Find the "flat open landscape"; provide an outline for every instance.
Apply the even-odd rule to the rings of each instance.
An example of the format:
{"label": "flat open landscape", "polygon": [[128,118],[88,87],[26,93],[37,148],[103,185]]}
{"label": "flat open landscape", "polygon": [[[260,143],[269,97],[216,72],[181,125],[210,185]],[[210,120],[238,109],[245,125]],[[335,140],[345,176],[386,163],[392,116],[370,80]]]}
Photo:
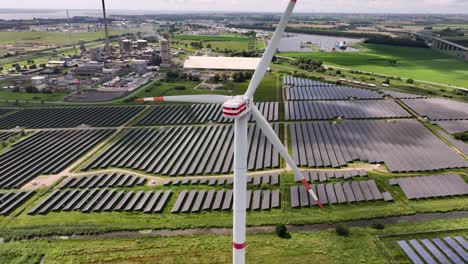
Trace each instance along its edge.
{"label": "flat open landscape", "polygon": [[468,87],[468,62],[450,57],[440,52],[429,49],[387,46],[383,45],[375,45],[365,44],[364,50],[357,52],[313,53],[281,53],[280,56],[296,58],[305,57],[321,60],[327,65],[340,67],[392,76],[398,76],[404,78],[409,78],[443,84],[449,84],[464,87]]}
{"label": "flat open landscape", "polygon": [[[69,33],[65,32],[33,32],[29,31],[13,32],[6,32],[2,31],[0,34],[0,45],[11,44],[27,43],[48,44],[53,44],[60,45],[68,43],[75,43],[80,40],[89,41],[100,39],[104,39],[104,32],[73,32]],[[124,31],[119,31],[115,30],[109,32],[109,36],[122,34],[128,32]]]}

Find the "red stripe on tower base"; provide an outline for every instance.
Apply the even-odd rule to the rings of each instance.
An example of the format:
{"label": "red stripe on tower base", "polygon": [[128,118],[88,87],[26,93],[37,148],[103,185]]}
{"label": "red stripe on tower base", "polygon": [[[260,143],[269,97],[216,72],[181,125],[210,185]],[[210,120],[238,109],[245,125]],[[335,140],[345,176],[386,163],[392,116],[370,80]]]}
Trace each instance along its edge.
{"label": "red stripe on tower base", "polygon": [[233,242],[232,244],[234,249],[240,250],[245,248],[246,244],[245,242],[241,244],[240,244]]}

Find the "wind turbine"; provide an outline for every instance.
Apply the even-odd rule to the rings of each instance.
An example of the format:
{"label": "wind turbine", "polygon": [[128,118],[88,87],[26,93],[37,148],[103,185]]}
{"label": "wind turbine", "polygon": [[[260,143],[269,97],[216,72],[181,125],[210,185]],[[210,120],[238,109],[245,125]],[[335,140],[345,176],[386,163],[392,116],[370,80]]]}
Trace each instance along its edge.
{"label": "wind turbine", "polygon": [[136,101],[145,102],[174,102],[197,103],[212,103],[223,104],[223,116],[234,120],[234,179],[233,184],[234,194],[233,217],[233,264],[241,264],[245,263],[246,209],[247,173],[248,139],[247,135],[248,123],[248,114],[252,115],[256,121],[257,125],[270,142],[279,153],[301,181],[317,204],[322,209],[322,205],[316,195],[307,181],[273,129],[258,109],[253,103],[253,96],[257,88],[262,80],[277,49],[297,0],[290,0],[286,10],[254,74],[245,94],[236,96],[210,95],[165,96],[161,97],[142,98],[136,99]]}

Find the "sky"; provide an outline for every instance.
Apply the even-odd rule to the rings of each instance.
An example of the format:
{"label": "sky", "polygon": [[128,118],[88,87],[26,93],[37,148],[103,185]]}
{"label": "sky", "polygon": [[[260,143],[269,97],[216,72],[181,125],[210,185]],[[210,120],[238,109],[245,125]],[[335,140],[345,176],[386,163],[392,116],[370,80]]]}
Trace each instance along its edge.
{"label": "sky", "polygon": [[[349,13],[461,13],[468,14],[468,0],[298,0],[296,12],[336,12],[340,13],[344,12]],[[288,0],[135,0],[131,1],[127,0],[106,0],[107,9],[141,10],[182,11],[234,11],[265,12],[278,12],[283,10]],[[16,0],[12,1],[0,0],[0,8],[56,9],[99,9],[101,4],[101,0],[76,0],[72,1],[62,0]]]}

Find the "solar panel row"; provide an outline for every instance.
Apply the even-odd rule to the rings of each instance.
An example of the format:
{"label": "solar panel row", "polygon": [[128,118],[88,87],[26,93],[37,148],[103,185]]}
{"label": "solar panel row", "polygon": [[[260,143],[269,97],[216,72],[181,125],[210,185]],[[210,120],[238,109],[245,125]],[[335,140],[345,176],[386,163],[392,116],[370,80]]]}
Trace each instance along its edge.
{"label": "solar panel row", "polygon": [[399,185],[407,198],[410,199],[416,199],[429,198],[453,196],[468,195],[468,185],[460,175],[454,174],[443,174],[441,175],[430,176],[412,177],[391,179],[390,184],[393,185]]}
{"label": "solar panel row", "polygon": [[[137,124],[138,126],[159,125],[186,124],[205,124],[209,122],[224,123],[230,123],[233,121],[222,116],[222,105],[218,104],[176,104],[172,105],[165,105],[155,106],[151,108],[150,112],[145,115]],[[278,121],[278,102],[258,102],[256,105],[268,121]],[[252,116],[249,121],[253,121]]]}
{"label": "solar panel row", "polygon": [[[354,170],[338,171],[302,171],[303,176],[305,177],[308,182],[316,181],[323,182],[333,179],[350,179],[356,177],[363,177],[367,176],[367,172],[363,169],[360,170],[356,170],[352,169]],[[294,178],[295,182],[299,182],[301,179],[295,175],[294,174]]]}
{"label": "solar panel row", "polygon": [[285,120],[325,120],[338,118],[351,119],[387,118],[397,118],[410,117],[411,115],[393,100],[355,100],[351,101],[323,101],[305,102],[301,101],[295,102],[285,102]]}
{"label": "solar panel row", "polygon": [[[375,201],[384,200],[384,196],[379,190],[374,180],[370,180],[366,181],[357,181],[342,183],[334,183],[311,185],[313,190],[317,195],[320,201],[324,204],[341,204],[366,201]],[[307,207],[314,206],[317,204],[309,194],[304,186],[297,186],[295,185],[290,187],[291,208]],[[388,192],[386,195],[390,195],[389,199],[385,199],[385,201],[392,201],[391,196]]]}
{"label": "solar panel row", "polygon": [[461,236],[455,236],[457,237],[452,237],[425,239],[420,240],[414,239],[407,241],[403,240],[397,241],[397,243],[413,264],[440,263],[454,263],[459,264],[468,262],[468,244],[465,238]]}
{"label": "solar panel row", "polygon": [[[166,180],[163,184],[164,186],[175,185],[203,185],[216,186],[233,185],[233,177],[227,178],[214,178],[180,179],[176,179],[172,180],[170,179]],[[247,176],[247,183],[255,186],[259,186],[262,184],[279,185],[279,175],[276,173],[272,174],[252,176]]]}
{"label": "solar panel row", "polygon": [[14,193],[16,192],[0,193],[0,215],[5,216],[6,216],[10,214],[16,209],[25,203],[28,199],[34,195],[34,192],[30,191],[29,192],[21,191],[21,192]]}
{"label": "solar panel row", "polygon": [[465,141],[455,139],[455,138],[443,132],[439,132],[438,134],[442,136],[444,138],[452,145],[465,155],[468,155],[468,143],[463,142]]}
{"label": "solar panel row", "polygon": [[10,129],[18,126],[26,128],[46,128],[77,127],[83,124],[96,127],[109,127],[120,126],[144,109],[144,107],[133,107],[126,106],[122,107],[65,107],[43,108],[26,108],[0,118],[0,129]]}
{"label": "solar panel row", "polygon": [[301,86],[322,86],[326,85],[333,86],[334,84],[324,82],[308,79],[301,78],[297,77],[289,76],[283,76],[283,83],[284,85]]}
{"label": "solar panel row", "polygon": [[77,130],[55,131],[42,131],[34,134],[26,139],[14,144],[12,148],[0,155],[0,188],[18,188],[36,177],[40,175],[56,174],[72,163],[85,153],[112,134],[114,130],[103,130]]}
{"label": "solar panel row", "polygon": [[407,120],[389,121],[377,120],[369,121],[343,121],[335,124],[326,122],[300,123],[293,123],[289,125],[294,160],[301,166],[318,167],[339,167],[356,160],[363,162],[376,163],[385,163],[391,172],[405,172],[438,170],[448,168],[463,168],[468,166],[468,162],[416,120]]}
{"label": "solar panel row", "polygon": [[414,94],[405,93],[393,91],[387,90],[381,90],[381,92],[385,95],[391,96],[392,97],[396,99],[415,99],[424,98],[428,98],[427,96]]}
{"label": "solar panel row", "polygon": [[[228,173],[232,171],[233,155],[233,133],[231,125],[216,125],[212,126],[156,128],[126,129],[122,137],[85,166],[85,170],[92,169],[113,167],[122,168],[129,168],[144,171],[151,173],[173,176],[178,175],[191,175]],[[248,170],[259,170],[267,168],[275,168],[279,166],[279,155],[255,125],[250,125],[248,133],[250,150],[249,151]],[[279,124],[273,124],[275,131],[279,134]]]}
{"label": "solar panel row", "polygon": [[319,86],[299,86],[292,88],[285,88],[285,97],[287,101],[312,100],[337,100],[360,99],[382,99],[383,96],[374,91],[358,88],[349,87],[345,86],[338,86],[323,85]]}
{"label": "solar panel row", "polygon": [[[192,191],[182,190],[179,195],[171,210],[172,213],[194,213],[202,211],[223,211],[232,210],[233,198],[233,190],[190,190]],[[269,210],[273,208],[280,208],[280,190],[257,190],[255,191],[247,190],[246,209],[249,210]]]}
{"label": "solar panel row", "polygon": [[20,133],[17,132],[0,132],[0,141],[4,141],[11,137],[16,136]]}
{"label": "solar panel row", "polygon": [[468,120],[449,120],[445,121],[435,121],[431,123],[438,125],[444,129],[451,134],[466,132],[468,131]]}
{"label": "solar panel row", "polygon": [[410,99],[412,100],[404,99],[402,100],[404,103],[420,115],[428,118],[431,120],[468,120],[468,104],[451,100],[436,98],[431,98],[429,99]]}
{"label": "solar panel row", "polygon": [[131,191],[127,192],[104,188],[103,189],[65,190],[55,190],[28,212],[29,215],[42,214],[46,214],[50,212],[71,211],[79,211],[85,213],[107,211],[141,211],[145,213],[161,213],[164,207],[167,203],[171,193],[171,190],[165,191]]}
{"label": "solar panel row", "polygon": [[125,187],[140,186],[145,184],[146,178],[139,177],[125,174],[121,173],[112,173],[110,174],[105,174],[79,177],[66,179],[60,187],[60,189],[73,188],[78,188],[82,189],[87,188],[92,188],[115,187]]}

